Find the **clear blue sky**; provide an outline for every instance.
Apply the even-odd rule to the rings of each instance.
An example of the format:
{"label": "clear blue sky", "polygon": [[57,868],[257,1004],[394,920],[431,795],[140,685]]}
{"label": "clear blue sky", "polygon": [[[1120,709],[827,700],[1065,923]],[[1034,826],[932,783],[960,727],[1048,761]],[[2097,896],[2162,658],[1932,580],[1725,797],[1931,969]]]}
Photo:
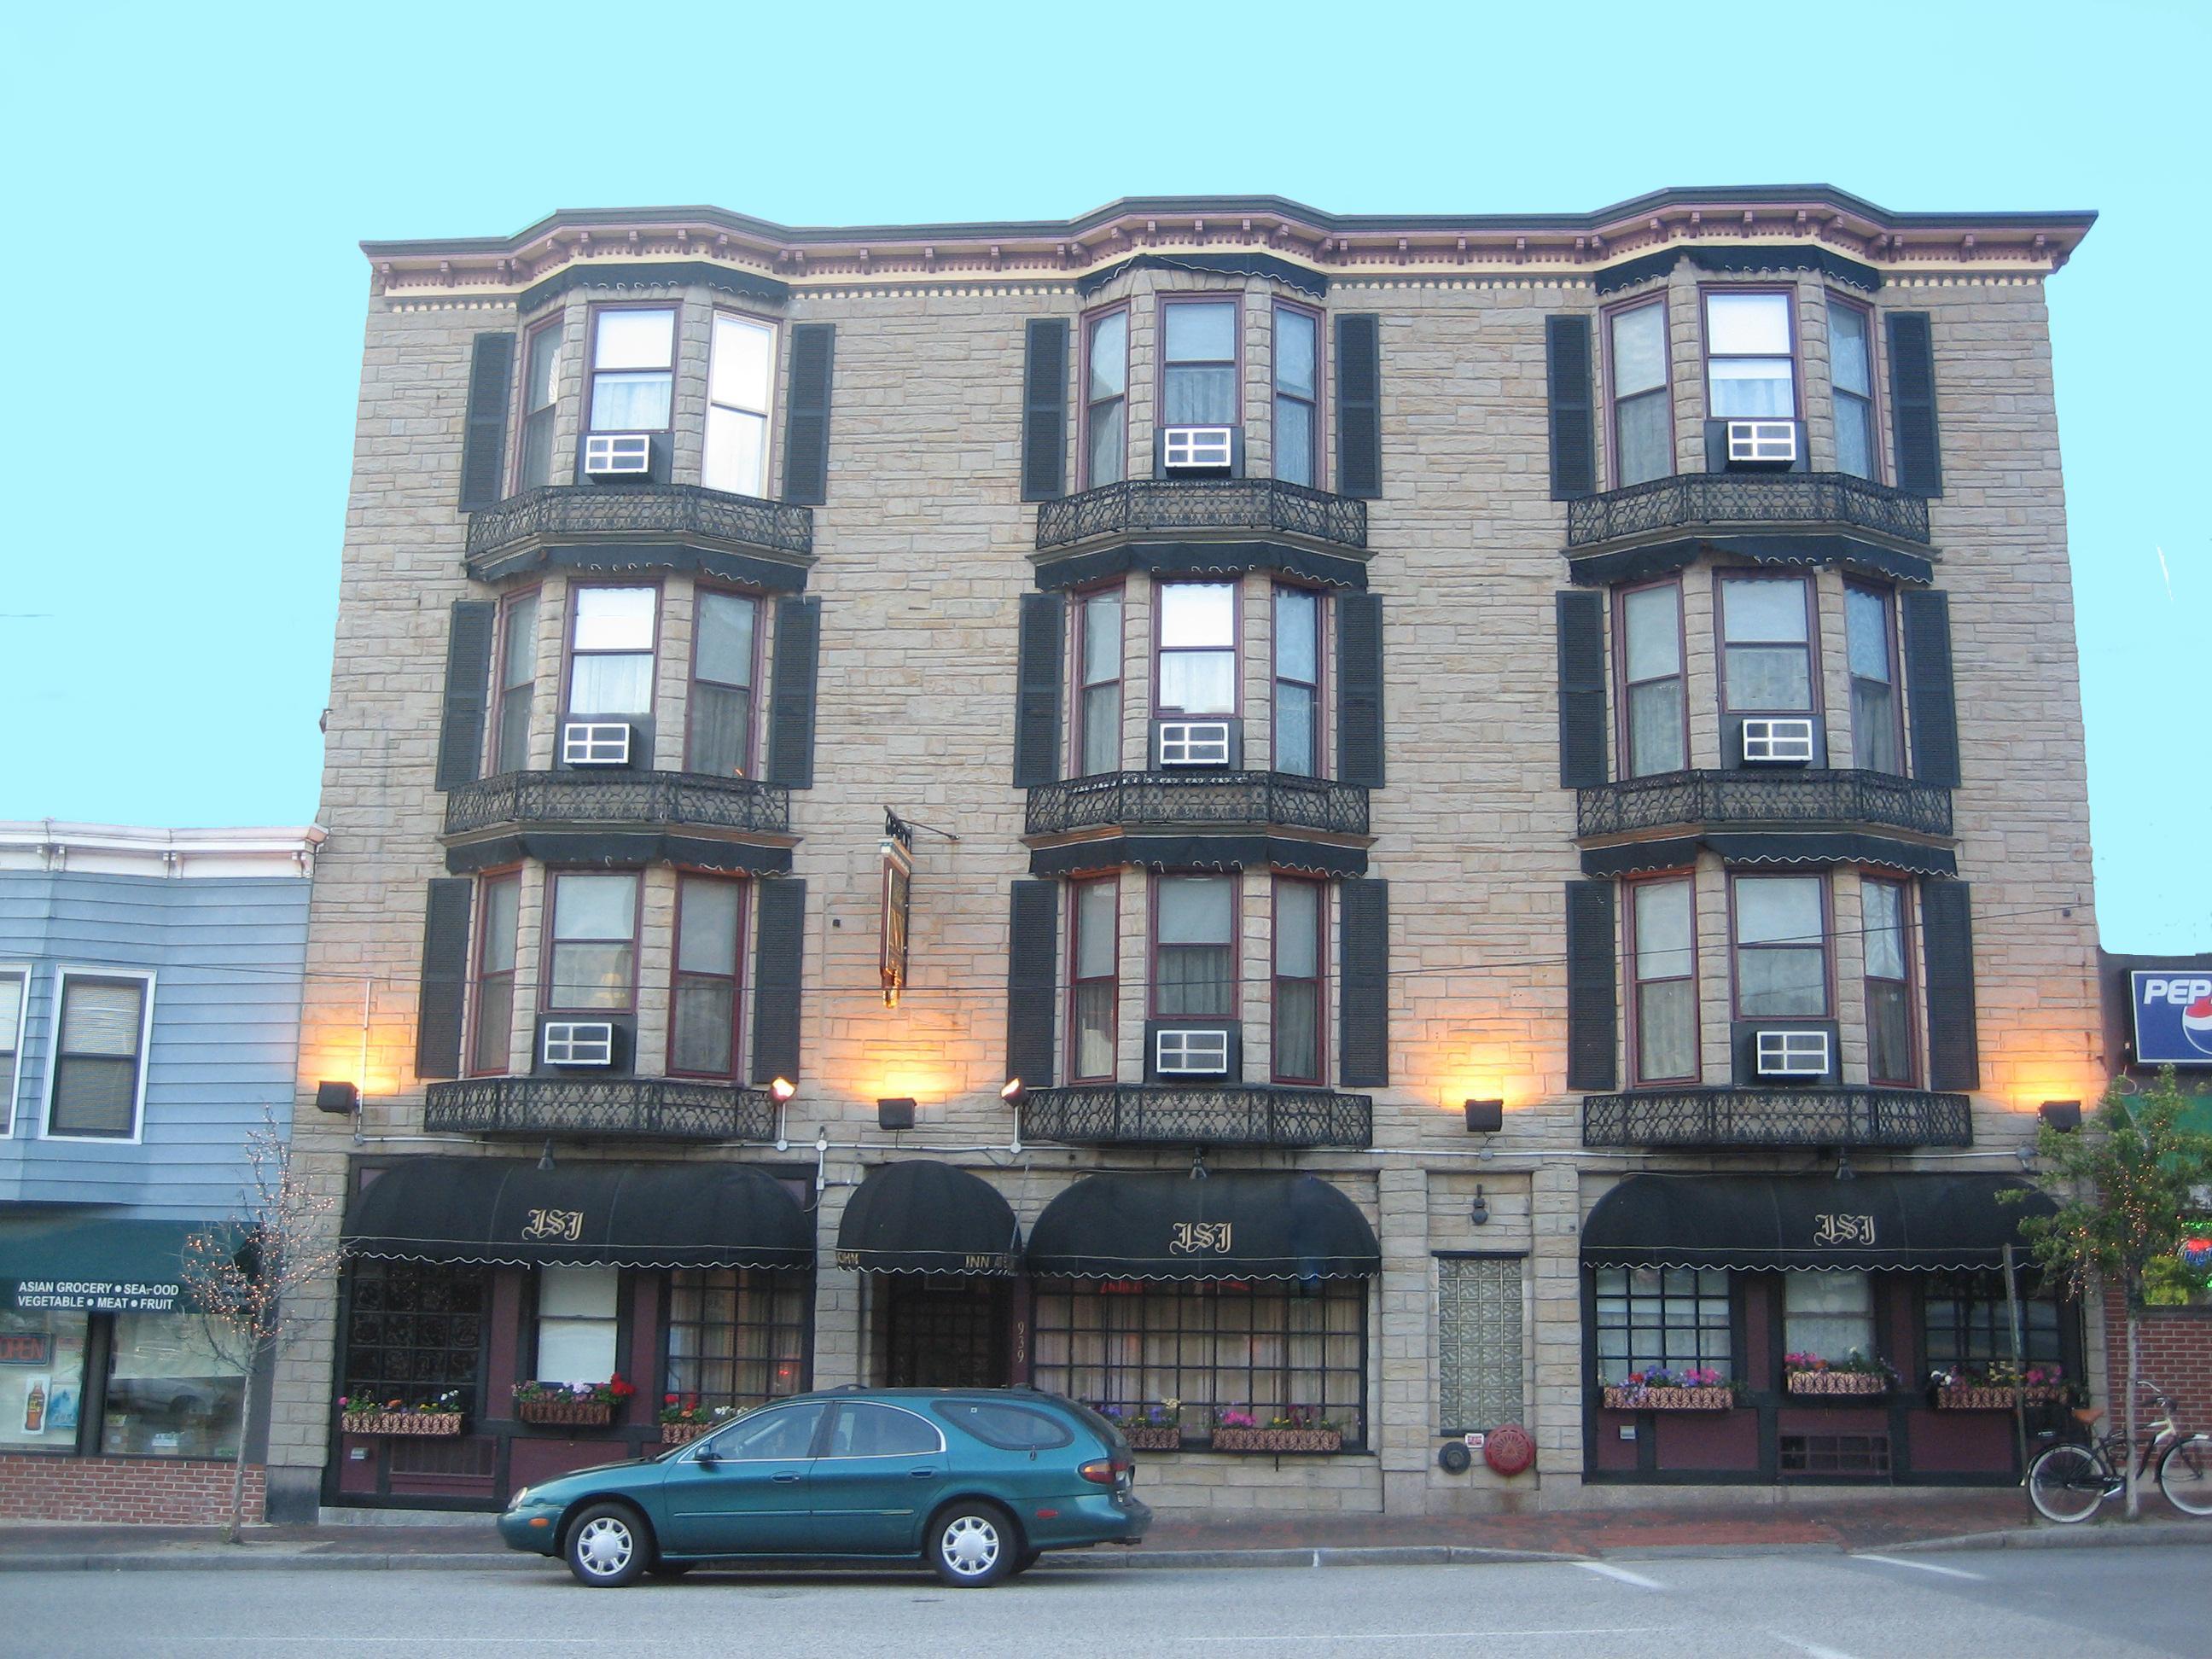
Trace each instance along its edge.
{"label": "clear blue sky", "polygon": [[2201,202],[2212,4],[1910,3],[1688,12],[1656,6],[672,7],[474,4],[392,9],[81,3],[17,15],[3,130],[9,167],[9,521],[0,556],[0,816],[179,824],[303,822],[314,813],[367,275],[358,240],[514,232],[556,207],[708,203],[792,224],[1066,216],[1127,193],[1270,191],[1340,211],[1584,210],[1667,185],[1826,181],[1897,210],[2099,209],[2103,221],[2051,289],[2087,710],[2100,902],[2110,949],[2212,949],[2212,860],[2198,860],[2212,799],[2205,730],[2212,583],[2205,501],[2208,233]]}

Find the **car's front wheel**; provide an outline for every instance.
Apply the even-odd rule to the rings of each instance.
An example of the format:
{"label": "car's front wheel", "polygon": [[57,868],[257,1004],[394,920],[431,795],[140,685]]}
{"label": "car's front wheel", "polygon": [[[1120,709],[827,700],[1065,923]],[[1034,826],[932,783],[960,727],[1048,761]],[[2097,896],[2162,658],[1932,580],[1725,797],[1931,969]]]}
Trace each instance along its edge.
{"label": "car's front wheel", "polygon": [[563,1554],[577,1582],[592,1588],[616,1588],[633,1583],[646,1569],[652,1557],[652,1547],[641,1516],[626,1504],[604,1503],[590,1506],[576,1517],[568,1530]]}
{"label": "car's front wheel", "polygon": [[997,1505],[979,1500],[963,1500],[948,1505],[931,1521],[927,1548],[928,1561],[944,1583],[958,1588],[981,1588],[994,1584],[1018,1570],[1016,1564],[1024,1549],[1011,1517]]}

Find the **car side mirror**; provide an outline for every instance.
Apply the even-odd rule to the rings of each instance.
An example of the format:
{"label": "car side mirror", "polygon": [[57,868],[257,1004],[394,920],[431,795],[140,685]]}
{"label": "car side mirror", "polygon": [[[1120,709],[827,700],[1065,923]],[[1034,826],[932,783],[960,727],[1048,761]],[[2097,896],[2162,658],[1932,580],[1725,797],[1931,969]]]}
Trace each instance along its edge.
{"label": "car side mirror", "polygon": [[694,1455],[694,1461],[698,1466],[710,1470],[717,1467],[721,1460],[717,1453],[710,1449],[702,1449]]}

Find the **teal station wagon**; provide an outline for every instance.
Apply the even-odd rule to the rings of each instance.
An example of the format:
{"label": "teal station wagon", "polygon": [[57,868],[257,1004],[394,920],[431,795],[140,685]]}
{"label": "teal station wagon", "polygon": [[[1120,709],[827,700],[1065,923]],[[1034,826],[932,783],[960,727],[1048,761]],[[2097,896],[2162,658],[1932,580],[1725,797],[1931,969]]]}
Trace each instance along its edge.
{"label": "teal station wagon", "polygon": [[510,1547],[564,1559],[580,1583],[600,1588],[629,1584],[643,1572],[672,1577],[705,1561],[751,1558],[921,1559],[954,1587],[983,1587],[1028,1569],[1047,1550],[1139,1542],[1151,1522],[1151,1510],[1131,1493],[1134,1467],[1127,1442],[1109,1422],[1068,1399],[1027,1389],[848,1389],[779,1400],[749,1411],[696,1441],[650,1459],[578,1471],[518,1492],[497,1526]]}

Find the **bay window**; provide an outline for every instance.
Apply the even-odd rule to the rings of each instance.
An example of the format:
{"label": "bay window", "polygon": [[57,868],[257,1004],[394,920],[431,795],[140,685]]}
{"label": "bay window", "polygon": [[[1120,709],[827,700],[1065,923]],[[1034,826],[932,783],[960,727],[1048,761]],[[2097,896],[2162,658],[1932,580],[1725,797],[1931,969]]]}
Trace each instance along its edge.
{"label": "bay window", "polygon": [[1873,398],[1872,327],[1870,315],[1863,307],[1831,296],[1828,306],[1832,386],[1838,471],[1869,479],[1877,477],[1875,421]]}
{"label": "bay window", "polygon": [[1071,1018],[1073,1072],[1077,1080],[1110,1080],[1115,1075],[1118,1018],[1118,882],[1109,878],[1075,883],[1072,888]]}
{"label": "bay window", "polygon": [[709,489],[753,496],[764,494],[776,336],[775,326],[750,318],[718,311],[713,318],[702,482]]}
{"label": "bay window", "polygon": [[1812,713],[1816,708],[1810,634],[1810,599],[1808,586],[1802,579],[1728,576],[1721,580],[1723,708],[1729,712],[1765,714]]}
{"label": "bay window", "polygon": [[1790,295],[1775,292],[1708,292],[1705,297],[1709,416],[1715,419],[1743,418],[1790,419],[1796,416],[1794,337]]}
{"label": "bay window", "polygon": [[563,321],[558,315],[530,331],[525,349],[521,397],[520,440],[517,482],[518,490],[556,483],[554,448],[559,394],[559,361]]}
{"label": "bay window", "polygon": [[617,1373],[620,1269],[611,1265],[547,1266],[538,1269],[534,1378],[544,1382],[603,1383]]}
{"label": "bay window", "polygon": [[1672,419],[1667,310],[1663,299],[1614,311],[1608,318],[1608,355],[1614,487],[1624,487],[1667,476],[1673,471]]}
{"label": "bay window", "polygon": [[1784,1273],[1784,1346],[1786,1353],[1811,1355],[1833,1362],[1847,1359],[1854,1354],[1870,1358],[1876,1356],[1872,1279],[1867,1273],[1850,1271],[1793,1270]]}
{"label": "bay window", "polygon": [[750,597],[701,588],[696,596],[693,665],[687,733],[688,770],[718,777],[744,777],[752,763],[759,605]]}
{"label": "bay window", "polygon": [[635,1006],[635,940],[640,879],[635,872],[589,872],[567,871],[553,872],[544,1008],[562,1012],[628,1011]]}
{"label": "bay window", "polygon": [[653,708],[657,591],[651,587],[583,586],[573,589],[568,714],[577,718],[649,715]]}
{"label": "bay window", "polygon": [[1318,483],[1319,318],[1304,308],[1279,304],[1273,307],[1273,477],[1294,483],[1315,487]]}
{"label": "bay window", "polygon": [[677,312],[672,308],[604,307],[594,310],[586,430],[592,433],[664,432],[671,428]]}
{"label": "bay window", "polygon": [[1159,421],[1163,426],[1204,425],[1227,426],[1237,422],[1239,302],[1233,300],[1164,300],[1161,304],[1161,393]]}
{"label": "bay window", "polygon": [[1900,699],[1897,694],[1896,657],[1891,600],[1885,592],[1852,584],[1845,588],[1846,641],[1850,683],[1852,733],[1856,764],[1863,769],[1900,775],[1904,769]]}
{"label": "bay window", "polygon": [[1638,1083],[1694,1081],[1698,1077],[1698,1012],[1695,966],[1693,879],[1683,877],[1628,884],[1632,969],[1635,1073]]}
{"label": "bay window", "polygon": [[741,881],[727,878],[686,873],[679,876],[668,1066],[671,1073],[728,1079],[738,1070],[739,971],[744,890]]}
{"label": "bay window", "polygon": [[1620,603],[1626,770],[1632,778],[1683,770],[1688,763],[1680,583],[1669,581],[1626,592]]}
{"label": "bay window", "polygon": [[520,873],[512,872],[483,881],[479,901],[474,1032],[470,1069],[476,1074],[501,1073],[508,1070],[513,1038]]}
{"label": "bay window", "polygon": [[1076,752],[1078,775],[1091,776],[1120,770],[1121,755],[1123,618],[1122,592],[1117,588],[1087,594],[1078,599],[1076,644],[1078,689]]}
{"label": "bay window", "polygon": [[1733,1376],[1729,1274],[1722,1269],[1596,1268],[1594,1289],[1598,1378],[1602,1384],[1619,1384],[1632,1372],[1645,1372],[1658,1367],[1676,1370],[1695,1368],[1717,1371],[1723,1382]]}
{"label": "bay window", "polygon": [[1829,1012],[1825,887],[1820,876],[1736,876],[1732,878],[1736,1008],[1743,1019],[1825,1018]]}
{"label": "bay window", "polygon": [[532,592],[510,596],[503,604],[499,639],[498,687],[492,769],[495,775],[520,771],[528,766],[531,720],[534,711],[538,594]]}
{"label": "bay window", "polygon": [[1237,587],[1229,583],[1164,583],[1156,590],[1159,611],[1157,708],[1163,714],[1231,714],[1237,710]]}
{"label": "bay window", "polygon": [[1163,875],[1153,884],[1156,910],[1152,996],[1153,1012],[1157,1017],[1227,1019],[1235,1017],[1237,981],[1234,963],[1237,878],[1225,875]]}
{"label": "bay window", "polygon": [[1911,986],[1907,890],[1902,882],[1867,878],[1861,884],[1863,916],[1869,1082],[1911,1087],[1915,1073],[1911,1012]]}
{"label": "bay window", "polygon": [[1322,1017],[1322,956],[1326,888],[1320,882],[1279,876],[1274,881],[1273,1006],[1273,1072],[1274,1081],[1319,1085],[1323,1080],[1321,1041]]}
{"label": "bay window", "polygon": [[1273,598],[1274,695],[1273,713],[1274,770],[1302,776],[1316,776],[1320,773],[1320,679],[1322,599],[1319,594],[1304,588],[1277,587]]}
{"label": "bay window", "polygon": [[1125,307],[1093,317],[1086,324],[1085,341],[1084,482],[1086,488],[1123,481],[1127,469],[1127,393],[1128,367],[1128,313]]}
{"label": "bay window", "polygon": [[50,1073],[46,1133],[50,1139],[136,1139],[144,1089],[145,1040],[149,1022],[152,975],[86,973],[64,970],[59,977],[58,1037]]}

